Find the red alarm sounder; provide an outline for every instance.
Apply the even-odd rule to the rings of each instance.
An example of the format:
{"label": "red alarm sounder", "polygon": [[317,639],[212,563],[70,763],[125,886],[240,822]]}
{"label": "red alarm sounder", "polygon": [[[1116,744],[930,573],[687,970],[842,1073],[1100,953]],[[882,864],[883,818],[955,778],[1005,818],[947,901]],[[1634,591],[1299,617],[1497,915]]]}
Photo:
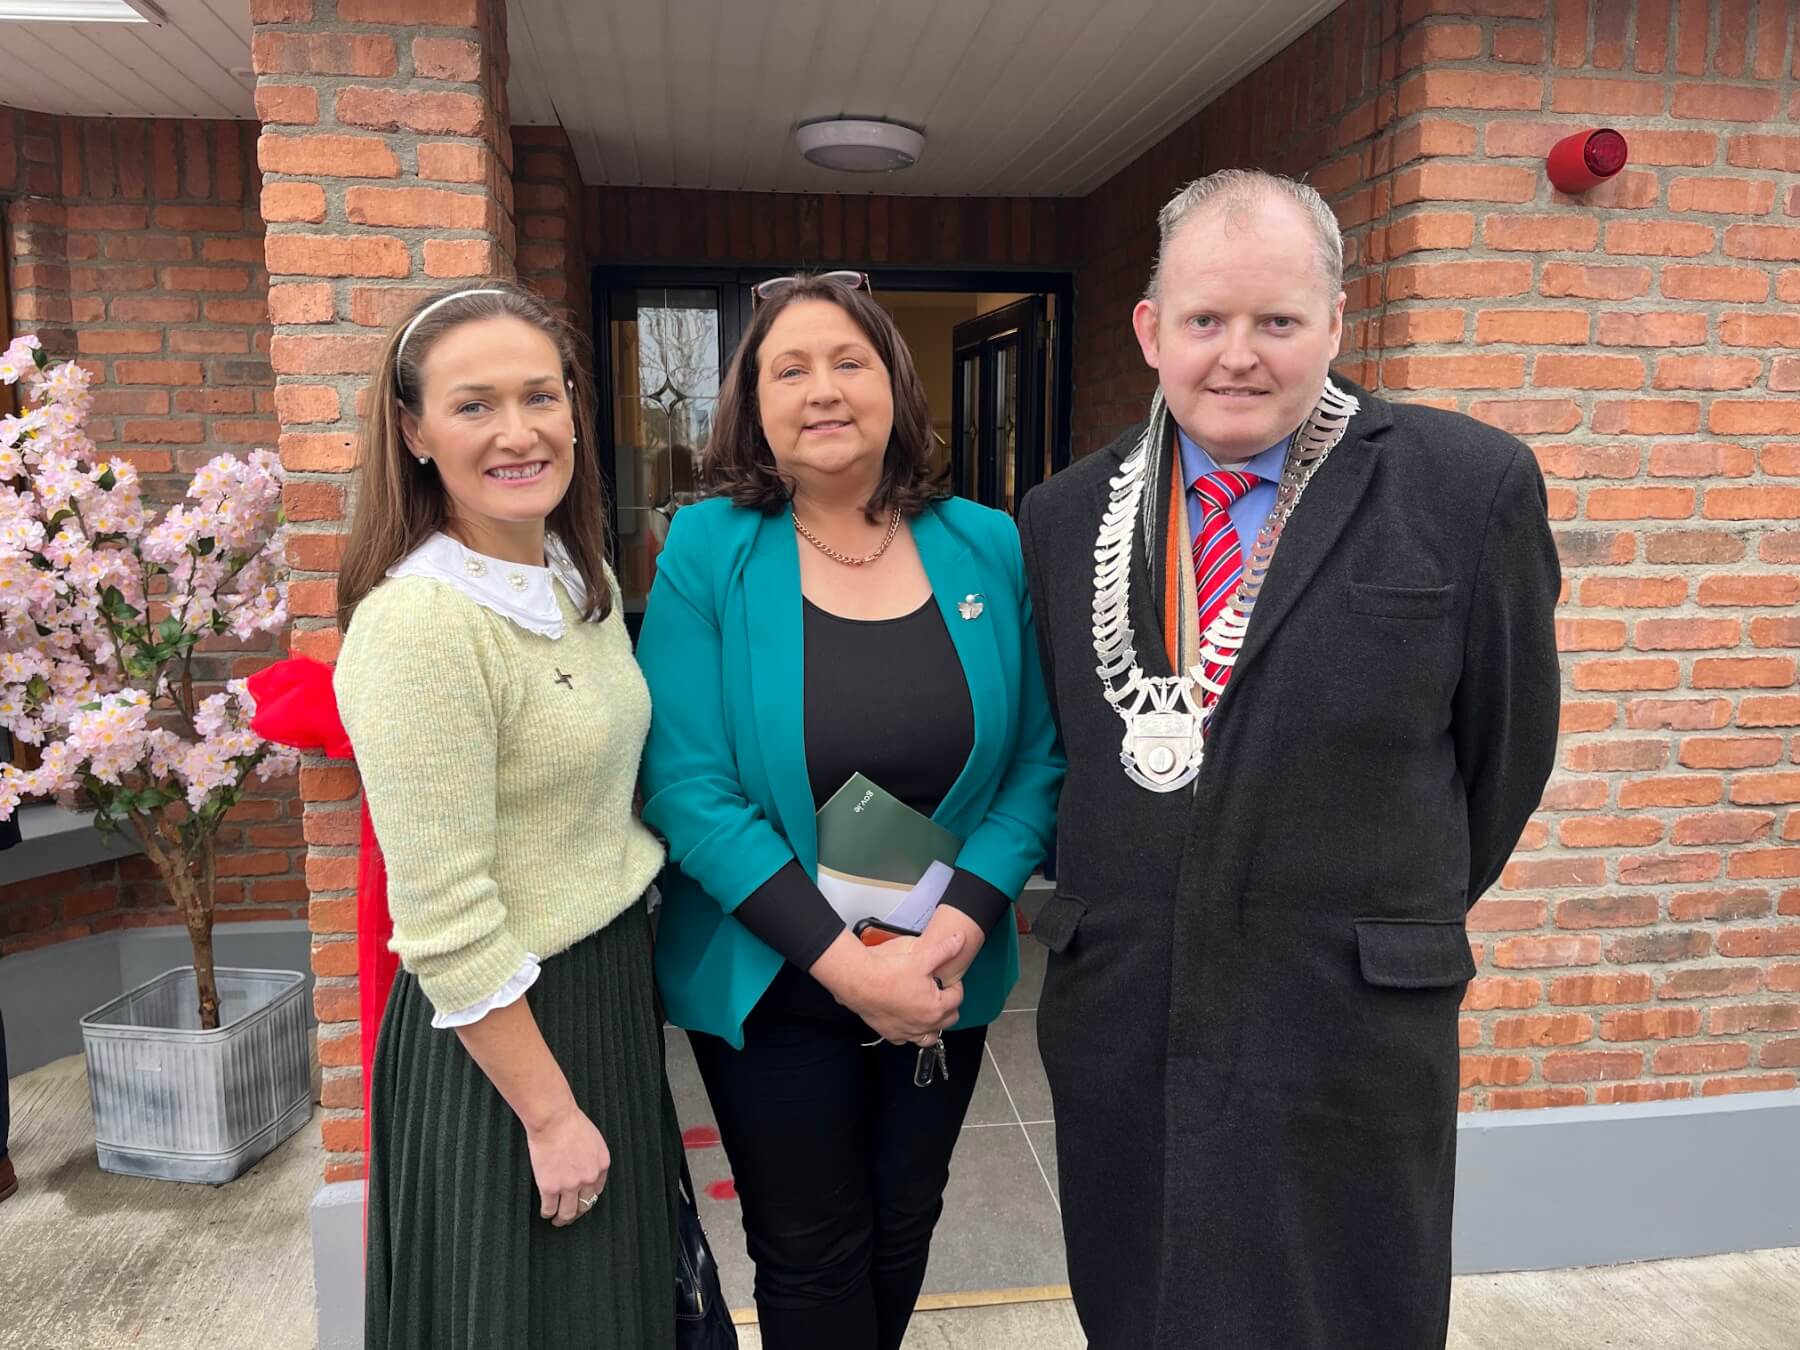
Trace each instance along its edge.
{"label": "red alarm sounder", "polygon": [[1616,175],[1628,161],[1628,145],[1622,134],[1610,128],[1601,128],[1564,137],[1552,148],[1547,159],[1548,176],[1556,189],[1566,194],[1579,194]]}

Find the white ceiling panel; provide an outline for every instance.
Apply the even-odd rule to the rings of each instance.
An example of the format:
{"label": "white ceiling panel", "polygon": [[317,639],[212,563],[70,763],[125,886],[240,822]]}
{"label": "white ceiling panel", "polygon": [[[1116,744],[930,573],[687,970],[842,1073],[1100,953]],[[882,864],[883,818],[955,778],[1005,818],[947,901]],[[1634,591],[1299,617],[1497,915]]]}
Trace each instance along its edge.
{"label": "white ceiling panel", "polygon": [[[512,121],[521,125],[556,125],[557,119],[554,101],[541,81],[542,62],[538,54],[542,38],[515,0],[508,0],[508,30],[512,61],[515,71],[508,85],[508,98]],[[525,73],[516,70],[522,65]]]}
{"label": "white ceiling panel", "polygon": [[[592,184],[929,195],[1083,195],[1333,9],[1339,0],[780,0],[511,0],[512,11],[538,40],[530,53],[513,41],[514,120],[524,122],[521,82],[547,92],[554,116],[569,132],[586,180]],[[882,117],[923,128],[928,141],[918,165],[895,175],[846,175],[813,167],[793,148],[792,131],[803,122],[836,116]]]}
{"label": "white ceiling panel", "polygon": [[254,119],[254,79],[231,73],[250,66],[248,0],[158,0],[170,20],[165,25],[100,23],[2,22],[0,30],[0,102],[61,115]]}
{"label": "white ceiling panel", "polygon": [[[507,0],[511,48],[510,105],[516,125],[563,125],[588,183],[700,188],[961,195],[1079,196],[1092,189],[1337,5],[1335,0],[549,0]],[[253,119],[254,78],[238,74],[250,65],[248,0],[163,0],[167,25],[0,23],[0,101],[63,115]],[[927,145],[917,166],[893,175],[847,175],[812,167],[792,146],[798,124],[835,116],[886,118],[924,129]]]}

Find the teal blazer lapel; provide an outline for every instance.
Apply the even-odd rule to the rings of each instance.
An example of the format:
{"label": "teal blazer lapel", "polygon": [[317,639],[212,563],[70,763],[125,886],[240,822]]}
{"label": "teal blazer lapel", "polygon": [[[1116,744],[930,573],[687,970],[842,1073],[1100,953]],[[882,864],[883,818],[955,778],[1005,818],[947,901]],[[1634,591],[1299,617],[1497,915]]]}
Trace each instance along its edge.
{"label": "teal blazer lapel", "polygon": [[[932,818],[963,838],[977,822],[963,819],[975,798],[990,778],[1007,740],[1009,706],[995,633],[994,606],[1010,603],[1010,595],[984,593],[985,583],[966,545],[941,522],[936,505],[930,505],[913,521],[913,535],[936,600],[960,660],[968,686],[974,717],[974,742],[966,764]],[[961,607],[966,603],[973,617],[965,618]]]}
{"label": "teal blazer lapel", "polygon": [[[809,876],[817,872],[816,818],[805,753],[804,664],[804,622],[797,551],[789,510],[764,518],[743,573],[754,715],[770,797],[770,814]],[[929,505],[912,523],[913,536],[933,592],[964,671],[973,710],[974,742],[967,762],[932,818],[962,837],[979,822],[965,818],[999,763],[1008,734],[1008,699],[995,631],[994,606],[1009,603],[1010,595],[984,593],[984,581],[969,551]],[[962,617],[965,603],[974,617]]]}
{"label": "teal blazer lapel", "polygon": [[816,820],[805,753],[803,614],[798,559],[790,509],[764,517],[744,572],[745,600],[754,714],[772,806],[771,817],[810,876],[817,873]]}

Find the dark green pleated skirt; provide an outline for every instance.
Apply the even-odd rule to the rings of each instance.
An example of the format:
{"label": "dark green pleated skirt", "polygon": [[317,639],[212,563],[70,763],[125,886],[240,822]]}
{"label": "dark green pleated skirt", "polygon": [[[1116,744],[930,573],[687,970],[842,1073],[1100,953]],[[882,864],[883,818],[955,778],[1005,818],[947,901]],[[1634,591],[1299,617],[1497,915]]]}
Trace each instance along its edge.
{"label": "dark green pleated skirt", "polygon": [[542,1220],[523,1127],[452,1031],[431,1028],[432,1007],[412,976],[401,972],[387,1006],[375,1058],[367,1240],[366,1350],[673,1350],[673,1274],[679,1135],[664,1072],[664,1045],[654,992],[647,913],[641,901],[610,925],[545,963],[526,999],[579,1104],[604,1135],[613,1161],[605,1189],[593,1210],[565,1229]]}

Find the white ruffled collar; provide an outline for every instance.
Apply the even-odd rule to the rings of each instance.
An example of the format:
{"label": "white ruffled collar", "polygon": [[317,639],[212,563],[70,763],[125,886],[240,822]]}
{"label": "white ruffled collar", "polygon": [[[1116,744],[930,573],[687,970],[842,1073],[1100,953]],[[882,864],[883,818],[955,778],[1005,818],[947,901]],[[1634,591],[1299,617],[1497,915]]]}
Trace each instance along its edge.
{"label": "white ruffled collar", "polygon": [[583,605],[585,592],[579,573],[554,536],[546,540],[547,566],[540,567],[514,563],[475,552],[447,534],[438,531],[401,561],[387,569],[387,577],[421,576],[451,584],[477,604],[531,632],[557,640],[564,634],[565,621],[552,584],[559,580],[578,611]]}

